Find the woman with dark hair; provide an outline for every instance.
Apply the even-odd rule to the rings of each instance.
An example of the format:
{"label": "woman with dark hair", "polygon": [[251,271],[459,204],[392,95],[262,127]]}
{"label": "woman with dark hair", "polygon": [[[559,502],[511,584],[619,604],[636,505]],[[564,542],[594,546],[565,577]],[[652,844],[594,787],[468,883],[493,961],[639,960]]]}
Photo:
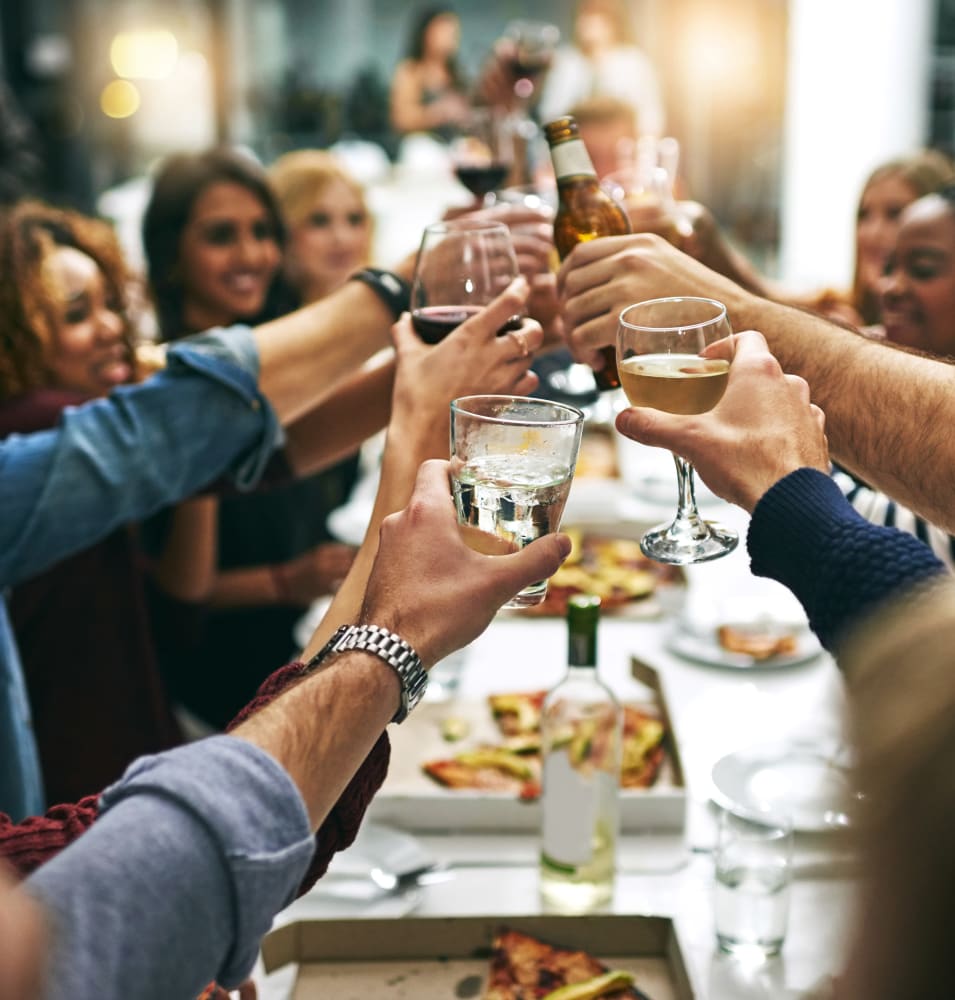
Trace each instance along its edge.
{"label": "woman with dark hair", "polygon": [[457,14],[447,6],[424,9],[416,17],[405,58],[397,66],[392,83],[390,103],[392,127],[399,133],[430,132],[445,140],[452,138],[469,114],[469,101],[456,61],[460,40],[460,23]]}
{"label": "woman with dark hair", "polygon": [[[351,458],[331,468],[275,488],[221,498],[203,497],[153,520],[149,526],[150,544],[165,549],[167,532],[175,528],[184,537],[183,521],[190,520],[193,544],[181,546],[183,572],[195,578],[209,577],[202,630],[189,655],[162,656],[163,668],[172,695],[194,718],[220,729],[253,694],[273,663],[287,660],[293,651],[292,627],[313,600],[333,591],[352,563],[353,548],[332,541],[325,524],[328,513],[344,502],[355,480],[358,460]],[[163,339],[170,340],[198,330],[240,322],[261,323],[298,304],[282,277],[285,226],[265,171],[251,158],[233,150],[215,149],[199,154],[180,154],[169,159],[159,169],[142,227],[149,279]]]}

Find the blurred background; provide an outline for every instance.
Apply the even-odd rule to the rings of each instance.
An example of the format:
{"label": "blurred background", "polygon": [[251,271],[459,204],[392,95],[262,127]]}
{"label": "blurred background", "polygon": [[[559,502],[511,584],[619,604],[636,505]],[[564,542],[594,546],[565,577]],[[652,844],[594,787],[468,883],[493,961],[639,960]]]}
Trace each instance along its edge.
{"label": "blurred background", "polygon": [[[691,196],[709,205],[731,234],[766,270],[796,288],[850,280],[855,203],[866,173],[881,160],[927,143],[955,152],[955,0],[632,0],[628,5],[635,38],[658,72],[666,110],[666,132],[679,138],[683,151],[681,172]],[[245,145],[266,162],[288,149],[363,140],[376,143],[390,160],[399,150],[388,123],[388,87],[407,41],[412,9],[385,0],[4,0],[0,17],[0,68],[7,87],[4,118],[21,112],[40,147],[34,185],[46,199],[118,216],[123,191],[135,190],[158,158],[174,150],[197,149],[222,141]],[[572,0],[459,0],[462,69],[472,81],[507,21],[517,17],[547,19],[569,37],[573,14]],[[13,124],[0,128],[6,146],[17,141]]]}

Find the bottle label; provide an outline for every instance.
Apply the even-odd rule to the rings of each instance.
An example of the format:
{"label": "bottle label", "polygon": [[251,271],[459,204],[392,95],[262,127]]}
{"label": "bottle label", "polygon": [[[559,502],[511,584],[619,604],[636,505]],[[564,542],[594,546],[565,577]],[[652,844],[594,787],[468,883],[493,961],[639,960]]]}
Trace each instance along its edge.
{"label": "bottle label", "polygon": [[594,835],[602,807],[606,808],[605,796],[601,794],[601,785],[608,776],[594,773],[585,776],[573,766],[567,751],[557,751],[547,755],[544,761],[542,807],[542,848],[545,855],[562,865],[581,866],[590,863],[594,849]]}
{"label": "bottle label", "polygon": [[571,139],[552,147],[551,153],[555,174],[558,181],[573,176],[586,176],[595,177],[596,175],[590,156],[583,141],[579,139]]}

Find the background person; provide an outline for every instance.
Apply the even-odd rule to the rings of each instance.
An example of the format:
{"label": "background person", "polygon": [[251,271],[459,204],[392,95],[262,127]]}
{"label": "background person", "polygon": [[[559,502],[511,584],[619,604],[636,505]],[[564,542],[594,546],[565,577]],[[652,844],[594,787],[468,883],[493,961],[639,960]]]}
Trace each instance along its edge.
{"label": "background person", "polygon": [[390,115],[392,128],[400,134],[427,132],[445,141],[452,139],[467,119],[470,107],[465,85],[457,64],[457,56],[460,44],[460,20],[450,7],[437,6],[420,10],[415,16],[405,57],[394,70],[390,94]]}
{"label": "background person", "polygon": [[[171,532],[192,540],[182,545],[181,571],[204,608],[203,623],[185,655],[186,636],[161,652],[164,673],[173,698],[204,724],[220,730],[252,696],[271,666],[293,654],[293,626],[314,599],[332,592],[346,574],[355,550],[333,540],[326,523],[327,515],[346,500],[357,475],[357,459],[351,455],[345,462],[276,487],[243,496],[205,498],[153,521],[148,528],[153,550],[167,549]],[[199,154],[184,154],[168,159],[158,171],[143,227],[149,278],[163,338],[170,342],[202,325],[217,326],[271,319],[291,307],[296,297],[282,278],[285,223],[265,171],[247,156],[223,148]]]}

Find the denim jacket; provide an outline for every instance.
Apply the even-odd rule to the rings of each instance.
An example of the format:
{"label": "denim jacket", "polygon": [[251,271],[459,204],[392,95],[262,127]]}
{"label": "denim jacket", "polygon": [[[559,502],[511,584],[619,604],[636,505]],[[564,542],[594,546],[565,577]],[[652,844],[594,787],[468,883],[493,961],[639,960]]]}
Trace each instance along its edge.
{"label": "denim jacket", "polygon": [[[95,543],[122,524],[139,520],[164,506],[182,500],[228,472],[240,489],[254,486],[272,452],[281,442],[281,431],[271,407],[257,389],[258,357],[251,331],[245,327],[211,331],[171,347],[165,369],[142,384],[118,388],[106,398],[66,409],[58,428],[33,434],[13,434],[0,442],[0,588],[6,588]],[[22,672],[5,606],[0,598],[0,810],[15,819],[44,811],[42,785]]]}

